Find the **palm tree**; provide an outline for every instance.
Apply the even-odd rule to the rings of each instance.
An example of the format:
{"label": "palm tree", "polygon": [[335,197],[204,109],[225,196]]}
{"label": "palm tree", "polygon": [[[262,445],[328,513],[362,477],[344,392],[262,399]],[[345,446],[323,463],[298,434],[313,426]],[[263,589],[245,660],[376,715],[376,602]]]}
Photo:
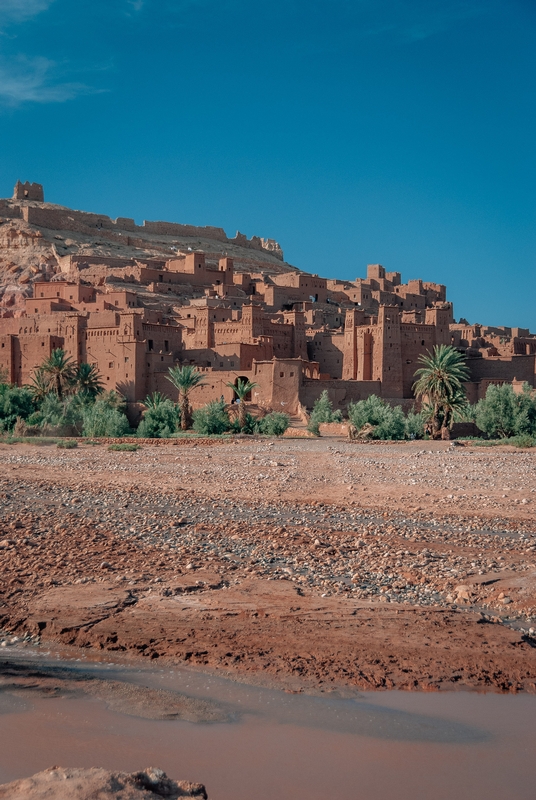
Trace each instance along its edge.
{"label": "palm tree", "polygon": [[32,377],[29,387],[31,393],[35,404],[39,406],[44,399],[51,391],[50,383],[50,379],[46,376],[41,367],[38,367],[35,371]]}
{"label": "palm tree", "polygon": [[44,361],[40,368],[49,383],[50,390],[55,392],[61,401],[63,395],[73,383],[75,372],[75,367],[71,358],[67,355],[63,349],[59,348],[53,350],[49,358]]}
{"label": "palm tree", "polygon": [[258,384],[244,379],[238,378],[235,384],[230,382],[225,385],[232,388],[239,399],[238,420],[240,429],[243,430],[246,425],[247,414],[245,400],[247,396],[251,393],[252,389],[258,386]]}
{"label": "palm tree", "polygon": [[147,409],[153,410],[157,410],[167,398],[159,392],[155,391],[152,395],[148,395],[143,402]]}
{"label": "palm tree", "polygon": [[82,396],[90,399],[94,399],[99,394],[103,392],[104,388],[98,368],[94,365],[84,362],[79,364],[73,378],[73,385]]}
{"label": "palm tree", "polygon": [[415,372],[416,381],[413,386],[416,397],[426,400],[424,409],[429,418],[434,438],[438,436],[440,431],[444,437],[448,439],[448,432],[452,424],[455,413],[459,413],[466,404],[465,390],[462,382],[469,379],[469,371],[465,363],[465,357],[450,345],[440,345],[434,347],[433,353],[429,353],[420,355],[418,361],[424,365]]}
{"label": "palm tree", "polygon": [[204,376],[193,365],[187,365],[180,367],[171,367],[169,370],[168,380],[179,390],[179,397],[181,421],[181,430],[187,430],[189,426],[191,414],[190,410],[189,397],[190,392],[196,387],[204,384]]}

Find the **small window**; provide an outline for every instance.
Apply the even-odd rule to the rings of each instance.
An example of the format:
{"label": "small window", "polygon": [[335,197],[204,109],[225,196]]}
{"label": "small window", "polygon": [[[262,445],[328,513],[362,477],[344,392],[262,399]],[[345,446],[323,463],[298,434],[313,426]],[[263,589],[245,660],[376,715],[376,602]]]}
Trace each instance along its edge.
{"label": "small window", "polygon": [[115,306],[118,306],[118,300],[115,300]]}
{"label": "small window", "polygon": [[34,313],[38,314],[36,313],[38,313],[38,309],[36,307],[34,310]]}
{"label": "small window", "polygon": [[422,340],[421,343],[422,346],[426,345],[425,344],[425,340]]}
{"label": "small window", "polygon": [[168,352],[169,350],[169,341],[167,340],[166,339],[164,343],[165,351]]}
{"label": "small window", "polygon": [[294,377],[294,372],[291,371],[289,374],[290,377]]}
{"label": "small window", "polygon": [[163,275],[159,275],[159,281],[162,282],[163,282]]}
{"label": "small window", "polygon": [[284,372],[280,372],[280,378],[283,378],[284,376]]}
{"label": "small window", "polygon": [[224,366],[222,361],[221,363],[220,361],[220,367],[223,367]]}
{"label": "small window", "polygon": [[161,361],[163,362],[164,361],[164,357],[162,355],[161,357]]}
{"label": "small window", "polygon": [[153,351],[153,340],[149,339],[148,341],[148,345],[149,351]]}
{"label": "small window", "polygon": [[234,361],[231,361],[230,364],[233,368],[235,365]]}
{"label": "small window", "polygon": [[125,363],[129,363],[129,357],[125,357],[124,360]]}
{"label": "small window", "polygon": [[113,369],[114,367],[114,362],[109,362],[109,369]]}

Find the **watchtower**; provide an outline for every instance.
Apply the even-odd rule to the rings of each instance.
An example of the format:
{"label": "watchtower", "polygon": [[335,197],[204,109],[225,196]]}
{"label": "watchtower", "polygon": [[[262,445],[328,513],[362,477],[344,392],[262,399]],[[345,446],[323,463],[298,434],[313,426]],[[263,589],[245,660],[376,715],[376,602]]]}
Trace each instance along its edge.
{"label": "watchtower", "polygon": [[30,183],[27,181],[23,184],[19,179],[14,187],[13,200],[29,200],[41,202],[44,202],[44,194],[43,185],[36,183]]}

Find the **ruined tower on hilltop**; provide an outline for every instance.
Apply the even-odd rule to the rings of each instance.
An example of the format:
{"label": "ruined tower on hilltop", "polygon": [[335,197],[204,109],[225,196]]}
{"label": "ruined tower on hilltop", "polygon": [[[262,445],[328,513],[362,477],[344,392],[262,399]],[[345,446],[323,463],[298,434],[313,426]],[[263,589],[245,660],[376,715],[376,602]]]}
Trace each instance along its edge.
{"label": "ruined tower on hilltop", "polygon": [[19,179],[14,187],[13,200],[29,200],[41,202],[44,202],[44,194],[43,185],[36,183],[30,183],[27,181],[23,184]]}

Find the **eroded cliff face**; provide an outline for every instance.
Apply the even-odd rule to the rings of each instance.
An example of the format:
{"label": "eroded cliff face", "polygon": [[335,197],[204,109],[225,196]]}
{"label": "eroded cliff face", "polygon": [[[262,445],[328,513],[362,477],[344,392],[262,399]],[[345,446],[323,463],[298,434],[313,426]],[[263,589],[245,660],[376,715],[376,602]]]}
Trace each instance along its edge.
{"label": "eroded cliff face", "polygon": [[78,211],[32,198],[36,195],[35,184],[30,185],[30,196],[24,197],[25,184],[17,184],[13,199],[0,199],[0,317],[17,317],[22,313],[25,298],[32,296],[32,285],[35,280],[52,280],[57,274],[67,278],[70,273],[70,260],[72,256],[99,256],[105,259],[155,259],[164,260],[176,257],[178,252],[201,251],[216,260],[224,254],[234,258],[236,271],[264,271],[269,274],[287,271],[291,267],[283,261],[283,252],[277,241],[254,236],[250,239],[239,232],[230,239],[223,229],[210,226],[202,227],[164,222],[146,222],[137,226],[133,220],[119,217],[115,221],[104,215]]}
{"label": "eroded cliff face", "polygon": [[58,800],[90,800],[96,798],[100,800],[151,800],[164,797],[173,800],[188,797],[207,800],[206,788],[201,784],[184,781],[177,782],[167,777],[161,769],[151,768],[135,773],[112,772],[107,770],[95,768],[88,769],[72,768],[64,768],[56,766],[36,774],[31,777],[0,786],[0,799],[11,800],[44,800],[49,797]]}

